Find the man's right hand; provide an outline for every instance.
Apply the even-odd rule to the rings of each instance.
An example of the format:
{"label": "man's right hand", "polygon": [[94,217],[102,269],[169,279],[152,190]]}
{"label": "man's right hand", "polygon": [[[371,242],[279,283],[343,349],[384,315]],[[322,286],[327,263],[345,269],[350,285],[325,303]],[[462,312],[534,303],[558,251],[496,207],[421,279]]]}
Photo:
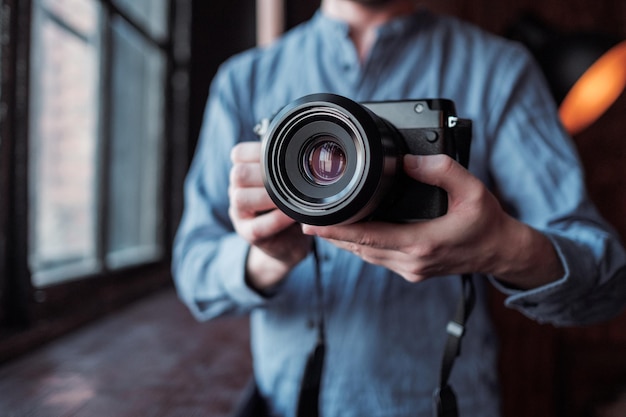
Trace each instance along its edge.
{"label": "man's right hand", "polygon": [[268,289],[283,279],[291,269],[307,255],[311,247],[311,237],[302,234],[300,226],[292,219],[277,209],[262,183],[260,159],[262,145],[258,142],[243,142],[234,147],[230,155],[233,165],[230,174],[229,199],[230,200],[229,215],[237,233],[252,245],[247,260],[246,271],[249,285],[258,290]]}

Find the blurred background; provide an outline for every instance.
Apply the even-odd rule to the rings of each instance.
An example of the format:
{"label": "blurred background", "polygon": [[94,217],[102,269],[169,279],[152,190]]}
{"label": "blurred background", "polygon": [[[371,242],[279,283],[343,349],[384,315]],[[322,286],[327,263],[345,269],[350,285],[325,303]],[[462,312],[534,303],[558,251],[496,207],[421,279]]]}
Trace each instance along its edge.
{"label": "blurred background", "polygon": [[[169,269],[171,243],[182,209],[182,185],[196,142],[210,82],[219,64],[234,53],[264,43],[313,15],[320,1],[303,0],[0,0],[0,415],[29,416],[115,415],[119,416],[228,415],[250,375],[247,320],[244,316],[197,324],[174,295]],[[600,326],[561,330],[535,323],[501,306],[502,296],[494,292],[492,305],[502,344],[501,366],[504,416],[626,416],[616,403],[626,402],[626,314]],[[422,3],[439,12],[455,15],[498,35],[510,35],[510,29],[524,16],[533,15],[557,33],[601,33],[619,41],[626,39],[626,3],[622,0],[427,0]],[[587,174],[589,192],[603,214],[625,239],[626,94],[620,90],[615,101],[598,119],[573,135]]]}

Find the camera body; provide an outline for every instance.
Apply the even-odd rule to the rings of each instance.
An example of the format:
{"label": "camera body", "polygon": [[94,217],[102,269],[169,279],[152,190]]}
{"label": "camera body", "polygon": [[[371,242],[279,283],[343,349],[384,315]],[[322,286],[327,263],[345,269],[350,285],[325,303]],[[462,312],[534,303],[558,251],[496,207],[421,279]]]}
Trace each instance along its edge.
{"label": "camera body", "polygon": [[447,193],[440,188],[418,182],[407,176],[403,170],[403,157],[406,153],[423,155],[446,154],[467,166],[471,136],[471,121],[457,118],[453,101],[445,99],[428,99],[359,103],[335,94],[314,94],[300,98],[284,107],[272,120],[263,135],[261,160],[264,185],[277,207],[298,222],[316,225],[342,224],[368,220],[407,222],[438,217],[447,212]]}

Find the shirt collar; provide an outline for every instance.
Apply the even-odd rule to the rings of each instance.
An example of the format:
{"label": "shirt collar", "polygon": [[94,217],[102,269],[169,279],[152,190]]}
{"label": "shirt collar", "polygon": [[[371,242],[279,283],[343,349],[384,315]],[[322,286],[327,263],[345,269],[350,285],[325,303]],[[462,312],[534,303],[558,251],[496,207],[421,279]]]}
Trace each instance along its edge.
{"label": "shirt collar", "polygon": [[[425,9],[419,8],[414,13],[398,17],[378,27],[377,31],[379,39],[391,37],[400,36],[424,26],[430,19],[431,13]],[[325,36],[340,36],[344,38],[348,37],[349,33],[349,25],[344,21],[329,17],[318,9],[313,17],[313,21]]]}

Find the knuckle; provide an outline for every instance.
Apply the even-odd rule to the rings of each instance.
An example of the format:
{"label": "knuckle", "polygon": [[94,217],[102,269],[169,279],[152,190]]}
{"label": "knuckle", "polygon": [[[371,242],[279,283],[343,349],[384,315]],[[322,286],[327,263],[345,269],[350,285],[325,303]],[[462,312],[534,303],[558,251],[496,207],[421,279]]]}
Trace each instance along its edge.
{"label": "knuckle", "polygon": [[443,275],[445,271],[442,270],[441,266],[433,263],[424,262],[420,262],[413,265],[407,269],[405,278],[412,282],[421,282],[426,280],[431,277]]}
{"label": "knuckle", "polygon": [[255,160],[260,154],[260,150],[261,144],[257,141],[247,141],[236,144],[231,150],[230,156],[233,163],[243,162]]}
{"label": "knuckle", "polygon": [[371,247],[375,245],[376,242],[373,236],[369,233],[365,232],[359,238],[357,243],[360,245]]}
{"label": "knuckle", "polygon": [[230,154],[230,158],[233,163],[235,163],[240,160],[241,148],[241,144],[236,144],[231,150]]}
{"label": "knuckle", "polygon": [[435,166],[438,171],[443,175],[445,175],[453,170],[455,166],[454,160],[446,155],[441,154],[436,156],[435,161]]}
{"label": "knuckle", "polygon": [[417,283],[421,282],[425,280],[425,276],[422,275],[418,273],[407,273],[402,275],[405,280],[412,283]]}
{"label": "knuckle", "polygon": [[421,261],[433,259],[436,255],[438,251],[437,246],[433,243],[424,243],[415,247],[411,250],[411,254],[413,258]]}
{"label": "knuckle", "polygon": [[231,170],[230,176],[230,180],[232,184],[239,185],[244,184],[248,175],[247,169],[244,164],[234,164]]}
{"label": "knuckle", "polygon": [[246,197],[246,193],[241,189],[237,188],[233,188],[231,192],[231,205],[238,209],[240,209],[246,205],[247,198]]}
{"label": "knuckle", "polygon": [[407,271],[410,277],[412,277],[411,281],[420,280],[425,274],[425,267],[423,263],[419,262],[418,263],[414,263]]}
{"label": "knuckle", "polygon": [[412,260],[408,269],[407,273],[413,277],[410,281],[415,282],[422,281],[427,278],[436,275],[444,271],[441,270],[441,261],[443,254],[442,250],[436,243],[431,243],[427,244],[423,244],[416,248],[414,248],[410,254]]}
{"label": "knuckle", "polygon": [[244,226],[242,228],[242,235],[250,244],[255,245],[259,245],[268,239],[267,228],[258,218],[246,219]]}
{"label": "knuckle", "polygon": [[362,256],[362,249],[360,245],[356,243],[347,243],[346,245],[346,249],[354,254],[358,256]]}
{"label": "knuckle", "polygon": [[350,242],[348,242],[343,244],[344,248],[349,251],[353,253],[358,254],[358,245],[355,244]]}
{"label": "knuckle", "polygon": [[260,243],[264,240],[266,236],[264,234],[264,229],[258,225],[259,224],[255,222],[251,222],[248,232],[248,238],[251,244],[255,245]]}
{"label": "knuckle", "polygon": [[237,234],[244,238],[249,243],[257,246],[267,240],[268,236],[268,230],[265,224],[257,218],[251,218],[246,215],[246,211],[231,205],[229,208],[229,216],[233,224],[233,227]]}

